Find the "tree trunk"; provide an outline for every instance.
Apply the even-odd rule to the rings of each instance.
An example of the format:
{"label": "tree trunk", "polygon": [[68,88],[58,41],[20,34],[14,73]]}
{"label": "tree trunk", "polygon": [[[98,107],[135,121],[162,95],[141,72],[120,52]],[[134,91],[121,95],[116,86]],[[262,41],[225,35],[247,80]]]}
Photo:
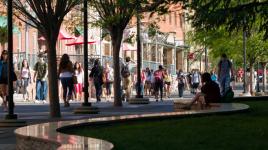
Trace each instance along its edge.
{"label": "tree trunk", "polygon": [[[56,58],[56,43],[57,39],[53,39],[52,38],[48,40],[47,41],[47,49],[48,63],[48,67],[49,73],[48,71],[49,88],[49,92],[50,110],[50,117],[53,118],[60,118],[61,116],[59,100],[58,87],[57,69],[57,65],[55,65],[57,61]],[[55,37],[57,38],[57,36]]]}
{"label": "tree trunk", "polygon": [[119,56],[120,52],[120,48],[122,39],[123,31],[112,31],[111,34],[113,50],[113,56],[114,74],[114,85],[113,83],[114,89],[114,106],[122,106],[122,102],[121,95],[122,94],[121,87],[121,83],[120,66],[120,60]]}
{"label": "tree trunk", "polygon": [[265,63],[262,63],[263,67],[263,79],[262,77],[263,85],[263,91],[265,94],[266,90],[266,72],[267,62],[263,62]]}

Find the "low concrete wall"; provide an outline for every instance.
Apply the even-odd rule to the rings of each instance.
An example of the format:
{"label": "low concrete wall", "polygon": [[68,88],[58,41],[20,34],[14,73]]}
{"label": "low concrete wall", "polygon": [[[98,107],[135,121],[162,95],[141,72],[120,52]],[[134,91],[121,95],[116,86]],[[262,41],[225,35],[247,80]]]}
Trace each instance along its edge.
{"label": "low concrete wall", "polygon": [[231,113],[242,112],[248,110],[249,106],[244,104],[234,103],[220,103],[219,106],[213,109],[205,110],[193,110],[178,112],[170,112],[147,114],[117,116],[97,118],[93,118],[81,120],[69,121],[64,121],[54,122],[32,125],[16,129],[15,132],[17,139],[17,143],[16,148],[19,150],[29,150],[31,149],[46,150],[49,148],[50,150],[61,149],[77,150],[79,149],[102,150],[111,150],[114,146],[112,143],[104,140],[87,137],[78,136],[74,135],[68,135],[58,132],[69,128],[75,128],[80,126],[89,125],[98,125],[110,123],[120,122],[120,123],[128,121],[145,120],[155,119],[176,118],[195,116],[215,114]]}

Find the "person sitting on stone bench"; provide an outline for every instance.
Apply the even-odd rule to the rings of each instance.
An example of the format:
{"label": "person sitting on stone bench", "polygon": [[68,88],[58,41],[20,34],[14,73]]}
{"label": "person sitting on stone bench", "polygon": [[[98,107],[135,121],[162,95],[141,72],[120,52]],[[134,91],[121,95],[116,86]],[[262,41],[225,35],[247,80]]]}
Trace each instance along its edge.
{"label": "person sitting on stone bench", "polygon": [[201,108],[202,110],[203,106],[208,107],[210,106],[210,103],[216,103],[220,101],[221,97],[219,85],[215,82],[211,80],[211,76],[210,74],[206,72],[207,73],[202,74],[201,79],[202,84],[201,91],[202,92],[198,92],[189,104],[184,107],[184,109],[191,109],[191,106],[196,102],[201,104]]}

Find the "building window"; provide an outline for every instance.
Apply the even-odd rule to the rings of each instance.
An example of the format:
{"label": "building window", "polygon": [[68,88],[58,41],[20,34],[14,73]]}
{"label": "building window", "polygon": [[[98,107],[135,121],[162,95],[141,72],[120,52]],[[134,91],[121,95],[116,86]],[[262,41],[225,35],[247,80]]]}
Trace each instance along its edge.
{"label": "building window", "polygon": [[169,24],[172,24],[172,13],[170,11],[169,16]]}
{"label": "building window", "polygon": [[104,46],[104,54],[105,56],[109,56],[110,54],[110,45],[105,43]]}
{"label": "building window", "polygon": [[175,10],[174,14],[174,18],[175,26],[177,26],[177,12]]}
{"label": "building window", "polygon": [[180,24],[179,24],[181,28],[183,25],[184,21],[184,17],[181,13],[180,16]]}
{"label": "building window", "polygon": [[166,22],[166,15],[163,15],[163,21]]}

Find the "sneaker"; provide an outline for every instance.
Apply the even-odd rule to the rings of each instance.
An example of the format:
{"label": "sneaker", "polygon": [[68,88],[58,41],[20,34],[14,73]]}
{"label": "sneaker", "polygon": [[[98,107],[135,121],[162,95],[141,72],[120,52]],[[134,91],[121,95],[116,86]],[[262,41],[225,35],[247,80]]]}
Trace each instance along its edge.
{"label": "sneaker", "polygon": [[46,104],[48,102],[45,100],[43,100],[43,104]]}
{"label": "sneaker", "polygon": [[38,103],[36,104],[42,103],[38,100],[35,100],[34,103]]}

